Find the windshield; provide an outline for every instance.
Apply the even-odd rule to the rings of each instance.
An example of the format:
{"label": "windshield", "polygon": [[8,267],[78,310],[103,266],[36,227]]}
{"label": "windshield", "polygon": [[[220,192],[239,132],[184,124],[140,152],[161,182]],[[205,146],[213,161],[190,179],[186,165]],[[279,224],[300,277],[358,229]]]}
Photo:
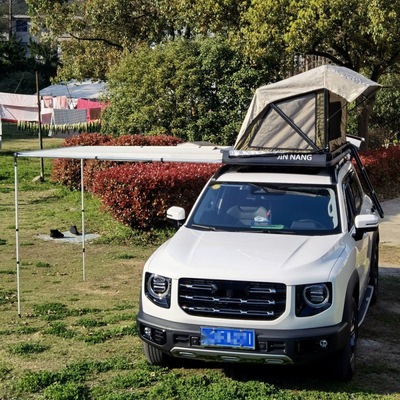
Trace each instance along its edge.
{"label": "windshield", "polygon": [[242,231],[253,231],[275,233],[285,233],[311,235],[326,235],[340,232],[339,220],[335,190],[333,186],[316,186],[292,184],[224,183],[212,183],[207,188],[188,222],[187,226],[196,229]]}

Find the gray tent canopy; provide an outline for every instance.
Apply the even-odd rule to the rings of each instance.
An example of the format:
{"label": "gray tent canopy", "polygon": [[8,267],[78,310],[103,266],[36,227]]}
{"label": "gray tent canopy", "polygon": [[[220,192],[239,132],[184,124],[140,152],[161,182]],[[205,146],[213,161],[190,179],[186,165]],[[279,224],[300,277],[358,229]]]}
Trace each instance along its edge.
{"label": "gray tent canopy", "polygon": [[81,82],[81,81],[72,80],[72,81],[51,85],[39,91],[41,96],[51,96],[55,97],[60,96],[65,96],[69,98],[73,98],[94,99],[99,99],[104,95],[106,90],[106,86],[105,82],[99,81],[86,80]]}
{"label": "gray tent canopy", "polygon": [[347,104],[356,100],[361,96],[367,97],[373,94],[379,89],[380,85],[347,68],[329,65],[324,65],[275,83],[261,87],[257,89],[247,113],[234,146],[235,150],[314,152],[323,150],[332,151],[344,144],[346,140],[346,131]]}

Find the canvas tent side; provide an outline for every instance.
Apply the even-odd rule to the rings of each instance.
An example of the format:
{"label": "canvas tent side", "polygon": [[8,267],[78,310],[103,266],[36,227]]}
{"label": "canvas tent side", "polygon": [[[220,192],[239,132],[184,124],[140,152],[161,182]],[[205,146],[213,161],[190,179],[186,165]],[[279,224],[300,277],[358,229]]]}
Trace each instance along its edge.
{"label": "canvas tent side", "polygon": [[328,65],[324,65],[284,80],[257,89],[243,123],[234,147],[235,150],[300,151],[305,152],[332,151],[346,142],[346,105],[362,96],[368,97],[373,94],[379,89],[380,85],[347,68]]}

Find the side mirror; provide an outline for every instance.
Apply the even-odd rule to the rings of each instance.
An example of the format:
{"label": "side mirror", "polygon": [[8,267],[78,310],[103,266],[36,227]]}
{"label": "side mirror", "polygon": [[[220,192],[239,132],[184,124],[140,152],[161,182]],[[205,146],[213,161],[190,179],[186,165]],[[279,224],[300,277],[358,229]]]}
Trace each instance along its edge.
{"label": "side mirror", "polygon": [[378,225],[379,219],[377,215],[373,214],[365,214],[361,215],[357,215],[355,218],[355,226],[356,230],[354,236],[355,240],[360,240],[366,231],[367,232],[375,231],[378,229]]}
{"label": "side mirror", "polygon": [[173,206],[174,207],[170,207],[167,211],[167,218],[173,221],[176,227],[177,228],[178,228],[183,225],[184,222],[186,218],[185,210],[181,207]]}

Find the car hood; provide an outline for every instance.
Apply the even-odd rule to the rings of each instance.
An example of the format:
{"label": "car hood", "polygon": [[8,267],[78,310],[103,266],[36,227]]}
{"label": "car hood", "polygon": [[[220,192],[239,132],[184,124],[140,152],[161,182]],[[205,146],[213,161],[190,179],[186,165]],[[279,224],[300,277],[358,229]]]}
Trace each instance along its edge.
{"label": "car hood", "polygon": [[278,282],[284,280],[286,284],[300,284],[306,272],[307,281],[326,281],[335,263],[343,252],[345,245],[342,239],[344,235],[310,236],[247,232],[229,232],[205,231],[190,229],[184,226],[168,241],[156,251],[147,264],[147,270],[174,278],[186,277],[215,279],[250,280],[262,281],[267,280]]}

